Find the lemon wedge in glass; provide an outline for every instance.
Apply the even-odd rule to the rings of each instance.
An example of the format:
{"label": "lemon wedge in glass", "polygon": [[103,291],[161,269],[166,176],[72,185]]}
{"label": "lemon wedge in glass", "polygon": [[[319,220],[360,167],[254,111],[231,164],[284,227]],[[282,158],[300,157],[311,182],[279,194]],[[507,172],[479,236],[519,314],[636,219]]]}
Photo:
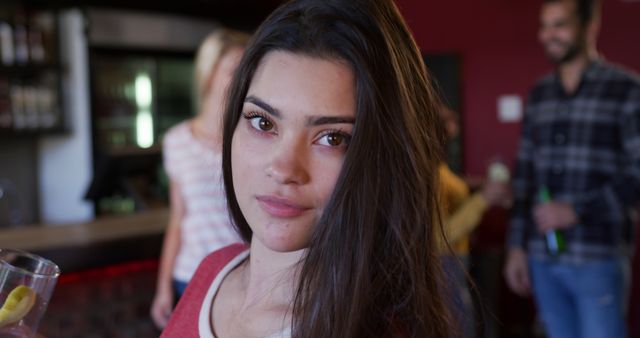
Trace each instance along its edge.
{"label": "lemon wedge in glass", "polygon": [[28,286],[20,285],[13,289],[9,294],[4,304],[0,310],[0,327],[18,322],[30,311],[34,304],[36,299],[36,292]]}

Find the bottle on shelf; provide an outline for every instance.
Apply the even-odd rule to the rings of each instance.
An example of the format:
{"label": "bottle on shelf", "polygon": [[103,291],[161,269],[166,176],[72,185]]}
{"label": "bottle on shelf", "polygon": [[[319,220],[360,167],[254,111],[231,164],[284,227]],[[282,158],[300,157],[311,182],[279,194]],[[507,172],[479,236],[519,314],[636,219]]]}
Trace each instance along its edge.
{"label": "bottle on shelf", "polygon": [[0,75],[0,128],[7,129],[12,127],[12,112],[10,92],[10,86],[8,78]]}
{"label": "bottle on shelf", "polygon": [[3,66],[10,66],[14,64],[15,53],[14,46],[13,35],[13,31],[12,27],[8,21],[0,21],[0,60]]}
{"label": "bottle on shelf", "polygon": [[44,63],[45,59],[45,52],[43,44],[42,32],[37,25],[31,25],[28,34],[28,41],[30,60],[32,62],[38,64]]}
{"label": "bottle on shelf", "polygon": [[26,128],[31,129],[37,129],[39,126],[38,110],[37,101],[37,87],[32,83],[27,83],[23,88],[24,110],[24,114],[25,124]]}
{"label": "bottle on shelf", "polygon": [[24,15],[22,11],[17,11],[15,18],[15,22],[13,31],[14,35],[15,49],[15,63],[21,65],[25,65],[29,60],[28,46],[28,42],[27,27]]}
{"label": "bottle on shelf", "polygon": [[54,18],[52,12],[36,12],[29,18],[28,38],[28,42],[30,61],[35,64],[51,63],[53,60],[52,42],[54,27]]}
{"label": "bottle on shelf", "polygon": [[25,111],[25,106],[24,89],[22,83],[14,80],[10,86],[10,95],[12,112],[13,128],[16,129],[23,129],[27,127],[27,123]]}
{"label": "bottle on shelf", "polygon": [[38,111],[39,127],[45,129],[52,128],[56,126],[58,122],[58,113],[56,108],[57,102],[55,92],[55,88],[49,85],[42,85],[37,90],[37,99]]}

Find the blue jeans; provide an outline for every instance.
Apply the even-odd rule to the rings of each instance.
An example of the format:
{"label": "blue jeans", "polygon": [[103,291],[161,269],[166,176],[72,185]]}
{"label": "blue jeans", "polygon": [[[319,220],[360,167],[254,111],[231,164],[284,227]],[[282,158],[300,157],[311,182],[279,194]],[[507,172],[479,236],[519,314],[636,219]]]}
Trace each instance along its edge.
{"label": "blue jeans", "polygon": [[611,259],[579,264],[567,264],[548,261],[530,260],[531,282],[540,317],[545,327],[549,338],[625,338],[627,333],[625,321],[625,312],[627,284],[628,262],[618,259]]}
{"label": "blue jeans", "polygon": [[185,290],[188,284],[188,282],[181,281],[174,279],[173,282],[174,293],[176,300],[176,301],[181,297]]}
{"label": "blue jeans", "polygon": [[461,332],[461,337],[466,338],[471,338],[475,337],[475,322],[474,309],[467,280],[466,270],[469,264],[469,260],[467,256],[456,256],[442,255],[441,260],[446,279],[448,290],[450,294],[447,298],[451,304],[450,306]]}

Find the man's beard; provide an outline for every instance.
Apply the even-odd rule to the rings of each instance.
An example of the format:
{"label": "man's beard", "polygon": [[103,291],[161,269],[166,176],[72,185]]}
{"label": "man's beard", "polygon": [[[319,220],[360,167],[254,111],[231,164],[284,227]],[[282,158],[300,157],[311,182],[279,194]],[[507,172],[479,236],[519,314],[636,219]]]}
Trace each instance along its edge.
{"label": "man's beard", "polygon": [[570,43],[562,43],[566,48],[565,52],[561,55],[553,55],[547,52],[547,56],[552,63],[559,65],[572,61],[586,49],[585,45],[586,45],[584,37],[581,37]]}

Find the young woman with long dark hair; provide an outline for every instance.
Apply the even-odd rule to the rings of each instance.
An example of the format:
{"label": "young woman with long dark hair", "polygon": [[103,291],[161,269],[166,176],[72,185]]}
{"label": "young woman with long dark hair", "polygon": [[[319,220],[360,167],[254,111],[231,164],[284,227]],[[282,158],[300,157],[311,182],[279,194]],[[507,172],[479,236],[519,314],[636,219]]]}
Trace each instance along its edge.
{"label": "young woman with long dark hair", "polygon": [[229,207],[235,226],[247,244],[232,245],[209,256],[199,267],[162,336],[167,337],[294,337],[304,338],[349,337],[449,337],[453,335],[435,246],[438,222],[437,179],[443,137],[437,112],[438,102],[416,45],[392,0],[301,0],[285,3],[260,26],[245,53],[231,85],[225,119],[223,143],[223,172]]}

